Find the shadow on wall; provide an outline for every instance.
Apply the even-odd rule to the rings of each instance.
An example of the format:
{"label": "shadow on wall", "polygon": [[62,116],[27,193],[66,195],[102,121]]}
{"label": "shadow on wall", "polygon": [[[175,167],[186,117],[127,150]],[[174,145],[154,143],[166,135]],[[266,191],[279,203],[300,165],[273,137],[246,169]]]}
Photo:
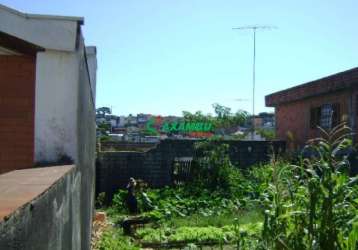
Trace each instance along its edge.
{"label": "shadow on wall", "polygon": [[74,164],[74,160],[69,156],[65,154],[59,154],[57,158],[57,160],[53,161],[43,161],[35,163],[35,167],[46,167],[55,166],[66,165],[70,165]]}

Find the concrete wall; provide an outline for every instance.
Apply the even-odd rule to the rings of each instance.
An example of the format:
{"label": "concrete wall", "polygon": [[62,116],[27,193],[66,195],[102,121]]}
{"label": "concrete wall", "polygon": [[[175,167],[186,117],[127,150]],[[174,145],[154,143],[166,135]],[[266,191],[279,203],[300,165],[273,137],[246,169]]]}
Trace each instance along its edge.
{"label": "concrete wall", "polygon": [[92,218],[94,206],[95,186],[95,159],[96,137],[95,110],[95,93],[96,82],[91,82],[91,76],[96,74],[90,71],[95,69],[96,61],[95,54],[92,55],[92,69],[88,64],[84,55],[85,51],[84,42],[82,35],[79,41],[78,57],[81,58],[79,70],[79,74],[77,96],[77,116],[78,121],[76,125],[77,149],[77,159],[76,163],[78,170],[81,174],[81,217],[82,221],[81,226],[81,237],[82,245],[81,249],[86,250],[90,249],[90,245],[92,222]]}
{"label": "concrete wall", "polygon": [[[107,197],[107,201],[110,201],[114,193],[120,188],[124,188],[130,177],[138,178],[143,180],[153,187],[161,187],[172,184],[172,168],[175,157],[192,157],[197,153],[194,148],[194,144],[197,140],[164,140],[154,148],[146,152],[99,152],[96,165],[96,193],[105,192]],[[229,144],[229,155],[232,163],[243,169],[251,165],[269,160],[271,151],[273,145],[276,152],[285,150],[285,143],[281,141],[267,142],[269,141],[221,141],[217,143],[225,143]]]}
{"label": "concrete wall", "polygon": [[77,130],[77,112],[79,84],[79,67],[80,59],[77,53],[60,51],[46,50],[48,51],[38,53],[36,69],[36,106],[35,117],[35,162],[54,162],[64,155],[71,157],[73,160],[77,160],[77,140],[76,136]]}
{"label": "concrete wall", "polygon": [[86,49],[86,53],[87,63],[89,70],[91,87],[92,89],[94,101],[95,104],[96,102],[96,88],[97,70],[97,50],[95,46],[87,46]]}
{"label": "concrete wall", "polygon": [[0,222],[0,249],[3,250],[58,250],[74,250],[83,249],[83,241],[79,233],[81,230],[81,207],[82,199],[80,195],[81,183],[81,175],[74,169],[64,176],[42,195],[31,201],[11,215],[7,220]]}

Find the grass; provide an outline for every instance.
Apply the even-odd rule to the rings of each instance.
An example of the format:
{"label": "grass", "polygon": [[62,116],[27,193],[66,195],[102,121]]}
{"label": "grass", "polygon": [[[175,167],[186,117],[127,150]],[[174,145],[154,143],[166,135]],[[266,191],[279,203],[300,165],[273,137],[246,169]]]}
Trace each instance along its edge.
{"label": "grass", "polygon": [[[179,248],[173,247],[167,247],[164,249],[212,249],[225,249],[223,250],[237,249],[236,243],[240,233],[244,232],[250,236],[259,234],[262,228],[263,216],[259,210],[252,210],[250,211],[242,211],[238,213],[229,213],[209,216],[205,216],[196,214],[184,217],[174,217],[164,221],[159,224],[150,224],[143,228],[138,229],[135,237],[129,237],[123,235],[122,229],[118,228],[109,228],[104,234],[96,250],[113,250],[117,249],[126,250],[139,250],[141,244],[155,244],[183,242],[187,242],[188,246]],[[199,246],[203,243],[212,242],[214,246]],[[118,220],[118,217],[111,217],[110,220]],[[236,226],[238,222],[240,227]]]}
{"label": "grass", "polygon": [[[164,244],[174,245],[181,242],[191,243],[199,245],[206,244],[213,244],[213,247],[208,249],[230,249],[235,249],[243,234],[254,239],[258,237],[262,229],[263,221],[263,216],[259,210],[254,210],[250,211],[243,211],[239,214],[225,214],[213,216],[192,215],[185,217],[175,217],[155,227],[147,227],[137,230],[136,237],[142,244],[146,245],[157,244],[157,245]],[[194,249],[204,249],[201,247],[199,248],[191,248]],[[176,249],[167,247],[166,249]],[[215,248],[215,245],[221,247]]]}
{"label": "grass", "polygon": [[223,214],[210,216],[206,216],[195,214],[190,216],[184,217],[175,217],[169,220],[166,224],[174,228],[183,227],[204,227],[206,226],[221,227],[229,225],[234,225],[237,218],[240,225],[254,223],[263,221],[263,217],[262,213],[258,210],[252,210],[250,211],[242,211],[238,214],[230,213]]}

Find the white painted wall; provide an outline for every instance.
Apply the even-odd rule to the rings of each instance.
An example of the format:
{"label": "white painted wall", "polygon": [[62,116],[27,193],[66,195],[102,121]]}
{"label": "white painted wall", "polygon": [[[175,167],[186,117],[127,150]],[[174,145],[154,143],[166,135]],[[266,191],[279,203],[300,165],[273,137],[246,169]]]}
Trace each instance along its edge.
{"label": "white painted wall", "polygon": [[77,157],[77,116],[79,73],[79,62],[78,53],[72,52],[65,52],[46,50],[48,51],[38,53],[36,69],[36,91],[35,114],[35,162],[53,162],[58,160],[59,156],[64,155],[71,157],[75,161]]}

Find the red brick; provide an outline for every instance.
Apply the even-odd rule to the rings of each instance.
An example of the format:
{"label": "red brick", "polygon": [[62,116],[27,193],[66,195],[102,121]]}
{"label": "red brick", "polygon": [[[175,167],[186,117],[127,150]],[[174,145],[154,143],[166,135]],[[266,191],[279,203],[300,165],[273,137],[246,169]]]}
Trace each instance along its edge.
{"label": "red brick", "polygon": [[[293,102],[280,104],[276,108],[276,126],[277,134],[278,138],[284,140],[288,141],[289,146],[293,147],[294,145],[299,146],[303,146],[308,139],[314,138],[320,135],[318,128],[312,129],[310,126],[310,111],[312,107],[317,107],[329,103],[340,103],[340,113],[341,117],[344,115],[348,115],[349,111],[350,101],[352,94],[352,90],[345,90],[347,91],[342,91],[301,100]],[[287,135],[288,132],[291,132],[294,138],[294,143],[291,143]],[[350,119],[358,119],[355,116]]]}
{"label": "red brick", "polygon": [[0,56],[0,89],[1,87],[0,97],[0,174],[6,172],[17,169],[29,168],[33,166],[34,148],[34,113],[35,91],[35,58],[24,56]]}

